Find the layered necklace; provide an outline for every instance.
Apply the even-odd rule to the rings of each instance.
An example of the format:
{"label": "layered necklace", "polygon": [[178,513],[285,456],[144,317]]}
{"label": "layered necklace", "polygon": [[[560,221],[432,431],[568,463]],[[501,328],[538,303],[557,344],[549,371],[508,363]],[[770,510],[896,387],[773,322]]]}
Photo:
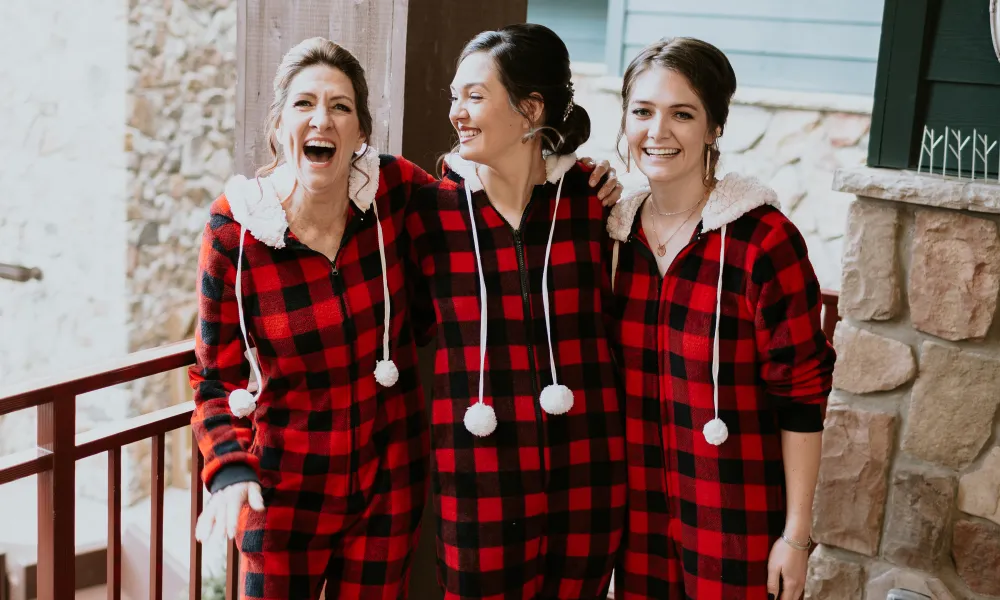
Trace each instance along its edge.
{"label": "layered necklace", "polygon": [[674,236],[687,225],[691,218],[695,213],[695,208],[702,204],[709,192],[710,191],[706,191],[705,195],[689,208],[684,210],[673,212],[662,212],[656,205],[655,201],[651,194],[649,199],[652,210],[657,214],[663,217],[670,217],[690,213],[686,219],[677,227],[661,242],[657,227],[652,227],[657,244],[655,252],[660,257],[665,257],[667,246]]}

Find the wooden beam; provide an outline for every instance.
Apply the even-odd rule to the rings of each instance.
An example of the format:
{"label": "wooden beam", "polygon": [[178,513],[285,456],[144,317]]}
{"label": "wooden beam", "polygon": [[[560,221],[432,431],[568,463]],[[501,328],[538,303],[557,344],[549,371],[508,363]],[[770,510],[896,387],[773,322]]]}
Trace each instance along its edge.
{"label": "wooden beam", "polygon": [[365,68],[374,124],[373,145],[382,152],[398,154],[401,150],[404,64],[406,44],[408,0],[248,0],[238,2],[236,124],[235,164],[237,172],[250,176],[258,167],[271,162],[264,139],[268,109],[273,97],[272,91],[273,79],[281,58],[292,46],[309,37],[322,36],[340,44],[352,52]]}
{"label": "wooden beam", "polygon": [[457,59],[464,45],[479,32],[527,21],[527,0],[468,0],[458,3],[453,0],[422,0],[414,4],[407,21],[407,60],[405,74],[405,95],[406,117],[403,123],[402,151],[404,156],[435,175],[437,158],[451,148],[456,140],[448,120],[449,99],[449,86],[457,65]]}

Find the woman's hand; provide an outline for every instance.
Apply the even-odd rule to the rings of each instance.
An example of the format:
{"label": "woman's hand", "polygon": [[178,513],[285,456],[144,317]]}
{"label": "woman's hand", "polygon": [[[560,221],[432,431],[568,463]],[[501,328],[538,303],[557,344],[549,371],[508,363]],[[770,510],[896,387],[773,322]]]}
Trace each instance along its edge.
{"label": "woman's hand", "polygon": [[594,168],[589,181],[590,187],[595,187],[599,184],[602,177],[607,173],[608,179],[598,192],[598,196],[604,206],[612,206],[621,198],[623,187],[617,178],[615,169],[611,167],[609,161],[603,160],[599,163],[595,163],[590,157],[584,157],[579,160],[586,165]]}
{"label": "woman's hand", "polygon": [[255,482],[238,482],[223,488],[211,496],[208,503],[198,519],[195,531],[195,536],[198,541],[203,543],[207,540],[219,536],[224,533],[227,539],[231,539],[235,537],[239,515],[244,504],[248,503],[253,510],[260,512],[265,509],[259,484]]}
{"label": "woman's hand", "polygon": [[[798,600],[803,597],[809,555],[808,551],[793,548],[780,537],[773,546],[769,556],[767,587],[769,599],[780,600]],[[779,587],[781,591],[779,598]]]}

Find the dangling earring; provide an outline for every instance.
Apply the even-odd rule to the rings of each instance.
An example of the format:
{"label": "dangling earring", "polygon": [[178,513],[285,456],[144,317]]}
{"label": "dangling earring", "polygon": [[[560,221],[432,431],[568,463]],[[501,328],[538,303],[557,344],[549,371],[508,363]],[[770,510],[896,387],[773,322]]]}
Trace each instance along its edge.
{"label": "dangling earring", "polygon": [[627,150],[626,161],[626,173],[630,173],[631,157],[631,153],[630,149]]}
{"label": "dangling earring", "polygon": [[705,169],[704,182],[708,185],[711,175],[711,165],[712,145],[706,145],[706,150],[705,154],[706,156]]}

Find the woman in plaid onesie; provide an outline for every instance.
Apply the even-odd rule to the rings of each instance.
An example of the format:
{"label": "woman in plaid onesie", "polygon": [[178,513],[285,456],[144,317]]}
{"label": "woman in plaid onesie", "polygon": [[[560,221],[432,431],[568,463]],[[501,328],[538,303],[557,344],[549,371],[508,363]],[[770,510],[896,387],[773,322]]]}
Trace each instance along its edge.
{"label": "woman in plaid onesie", "polygon": [[458,151],[446,157],[444,179],[418,192],[405,221],[412,240],[415,289],[411,303],[417,341],[437,340],[431,421],[434,504],[438,519],[439,577],[448,599],[604,599],[624,525],[626,486],[620,398],[604,321],[608,299],[610,244],[604,229],[606,212],[588,185],[589,172],[572,153],[589,137],[589,116],[573,99],[568,54],[563,42],[546,27],[522,24],[482,33],[466,46],[452,84],[451,120],[461,140]]}
{"label": "woman in plaid onesie", "polygon": [[[323,38],[312,38],[291,49],[278,67],[269,121],[268,143],[275,158],[254,180],[235,176],[212,206],[201,249],[198,284],[200,325],[196,341],[197,364],[189,371],[197,405],[191,422],[206,462],[202,477],[213,494],[196,531],[203,540],[216,525],[236,537],[241,554],[240,597],[268,599],[317,598],[325,581],[327,598],[405,599],[408,567],[426,497],[428,442],[422,394],[417,379],[414,340],[405,309],[404,267],[398,249],[405,208],[412,190],[434,179],[404,158],[380,155],[366,144],[373,132],[362,66],[348,51]],[[251,369],[258,388],[252,393],[246,389]]]}
{"label": "woman in plaid onesie", "polygon": [[627,139],[628,157],[648,179],[650,186],[622,199],[613,209],[606,228],[614,241],[612,265],[615,354],[624,378],[629,495],[628,531],[615,577],[617,599],[799,599],[804,586],[825,407],[835,355],[820,327],[820,290],[799,231],[779,210],[775,192],[754,179],[731,173],[717,182],[718,145],[737,80],[723,52],[700,40],[677,38],[651,44],[634,59],[624,75],[622,136]]}

